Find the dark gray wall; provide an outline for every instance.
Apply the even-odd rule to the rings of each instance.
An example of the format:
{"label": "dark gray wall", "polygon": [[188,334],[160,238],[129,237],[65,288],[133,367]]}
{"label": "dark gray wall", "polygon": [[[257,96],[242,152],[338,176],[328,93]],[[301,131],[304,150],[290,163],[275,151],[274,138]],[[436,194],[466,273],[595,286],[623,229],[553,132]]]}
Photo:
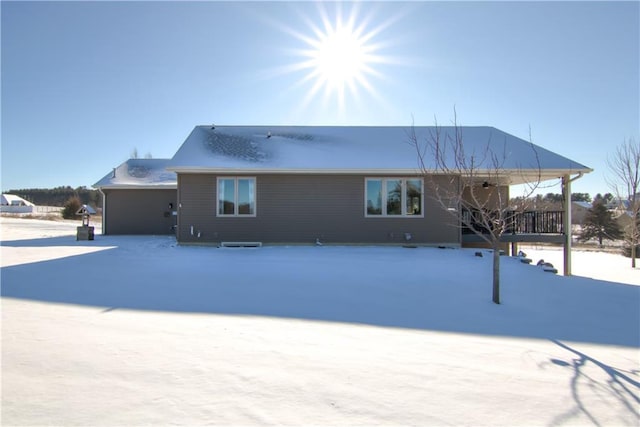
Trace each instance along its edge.
{"label": "dark gray wall", "polygon": [[[217,174],[178,174],[178,201],[180,205],[178,233],[178,240],[185,243],[190,242],[214,243],[228,241],[255,241],[265,243],[314,243],[318,238],[326,244],[373,243],[405,243],[405,233],[412,233],[411,243],[420,244],[460,243],[460,229],[454,226],[447,226],[455,219],[427,195],[424,201],[424,218],[369,218],[364,216],[364,202],[365,176],[355,175],[256,175],[256,217],[216,217],[216,190]],[[442,185],[448,185],[448,180],[441,179]],[[194,235],[190,234],[193,225]]]}
{"label": "dark gray wall", "polygon": [[172,225],[176,224],[176,217],[170,214],[169,203],[173,203],[175,210],[177,206],[177,190],[157,189],[143,189],[135,190],[131,189],[103,190],[105,195],[105,208],[103,212],[103,234],[115,235],[130,234],[145,234],[149,235],[156,234],[173,234]]}

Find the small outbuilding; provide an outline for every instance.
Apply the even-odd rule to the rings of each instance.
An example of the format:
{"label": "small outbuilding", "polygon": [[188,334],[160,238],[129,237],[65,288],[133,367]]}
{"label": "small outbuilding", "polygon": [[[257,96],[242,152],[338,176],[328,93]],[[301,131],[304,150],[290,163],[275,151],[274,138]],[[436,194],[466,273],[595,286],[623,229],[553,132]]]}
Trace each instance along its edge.
{"label": "small outbuilding", "polygon": [[1,196],[0,205],[5,206],[34,206],[34,204],[16,195],[8,194],[2,194]]}
{"label": "small outbuilding", "polygon": [[15,213],[28,213],[33,212],[35,205],[32,203],[16,195],[10,194],[2,194],[0,201],[0,212]]}

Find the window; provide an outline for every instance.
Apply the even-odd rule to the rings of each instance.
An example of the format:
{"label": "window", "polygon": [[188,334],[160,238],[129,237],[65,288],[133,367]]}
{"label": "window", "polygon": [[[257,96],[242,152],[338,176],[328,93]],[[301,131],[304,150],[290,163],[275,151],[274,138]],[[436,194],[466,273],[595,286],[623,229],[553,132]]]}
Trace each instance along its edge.
{"label": "window", "polygon": [[367,178],[365,182],[365,216],[371,217],[392,216],[423,217],[423,183],[422,179],[414,178]]}
{"label": "window", "polygon": [[256,182],[255,178],[226,177],[224,178],[218,178],[217,183],[218,200],[217,211],[218,216],[256,216]]}

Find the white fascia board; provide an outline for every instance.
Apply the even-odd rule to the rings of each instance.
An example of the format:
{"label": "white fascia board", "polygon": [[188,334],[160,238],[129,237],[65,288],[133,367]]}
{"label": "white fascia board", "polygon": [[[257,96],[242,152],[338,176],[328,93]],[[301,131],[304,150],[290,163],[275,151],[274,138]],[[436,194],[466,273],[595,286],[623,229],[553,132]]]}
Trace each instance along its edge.
{"label": "white fascia board", "polygon": [[[212,174],[318,174],[371,174],[382,175],[386,174],[395,175],[422,175],[426,174],[441,175],[448,175],[455,172],[450,172],[413,169],[303,169],[259,168],[220,168],[198,167],[170,167],[166,169],[175,173],[193,174],[203,173]],[[544,179],[550,179],[563,176],[567,174],[588,173],[594,170],[587,168],[582,170],[562,169],[545,169],[540,171],[533,169],[526,170],[522,169],[510,169],[499,171],[498,174],[504,174],[508,176],[535,176],[539,175]],[[479,170],[474,174],[479,177],[484,176],[495,176],[497,171],[491,170]]]}
{"label": "white fascia board", "polygon": [[177,184],[163,185],[127,185],[121,184],[123,185],[108,185],[93,187],[99,190],[115,190],[136,189],[140,189],[161,190],[166,190],[177,189]]}
{"label": "white fascia board", "polygon": [[589,173],[594,171],[594,169],[590,168],[584,168],[582,169],[565,169],[549,170],[545,170],[542,172],[545,176],[546,175],[552,174],[560,176],[567,175],[571,175],[581,173],[586,174],[584,173]]}
{"label": "white fascia board", "polygon": [[252,174],[256,175],[265,174],[391,174],[396,175],[400,174],[411,175],[418,175],[423,173],[418,169],[288,169],[274,168],[254,169],[232,168],[217,168],[195,167],[175,167],[173,168],[167,168],[167,170],[178,173],[193,174],[203,173],[214,174]]}
{"label": "white fascia board", "polygon": [[570,169],[550,169],[538,171],[534,170],[514,170],[508,171],[508,177],[509,175],[511,185],[516,185],[528,183],[542,182],[554,179],[559,179],[566,175],[576,175],[580,176],[593,171],[594,169],[586,168],[578,170]]}
{"label": "white fascia board", "polygon": [[504,171],[508,174],[512,176],[524,175],[527,176],[535,176],[539,175],[544,178],[547,177],[552,178],[557,177],[561,177],[567,175],[584,174],[588,173],[593,172],[593,169],[587,168],[582,169],[540,169],[542,170],[531,169],[525,170],[519,169]]}

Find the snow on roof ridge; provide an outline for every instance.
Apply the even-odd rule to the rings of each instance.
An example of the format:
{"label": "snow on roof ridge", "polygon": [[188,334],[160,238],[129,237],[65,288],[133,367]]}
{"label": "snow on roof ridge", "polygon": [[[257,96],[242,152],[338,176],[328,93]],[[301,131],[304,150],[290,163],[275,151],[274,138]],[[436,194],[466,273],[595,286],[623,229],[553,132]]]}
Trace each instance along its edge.
{"label": "snow on roof ridge", "polygon": [[373,128],[405,128],[409,129],[414,127],[417,128],[489,128],[495,129],[503,133],[505,132],[491,125],[412,125],[338,125],[327,125],[287,124],[283,125],[263,124],[241,125],[237,124],[202,124],[200,125],[196,125],[195,128],[207,128],[213,130],[219,128],[301,128]]}
{"label": "snow on roof ridge", "polygon": [[[220,125],[211,124],[195,126],[171,159],[129,159],[115,169],[115,177],[109,173],[93,187],[177,187],[177,172],[233,172],[241,171],[249,173],[302,173],[306,171],[364,173],[389,171],[395,173],[420,173],[421,169],[414,146],[409,141],[409,130],[414,129],[418,138],[429,137],[423,133],[439,129],[445,137],[459,129],[471,153],[474,147],[481,148],[488,146],[496,152],[504,152],[506,156],[503,168],[515,172],[538,170],[537,159],[546,180],[567,174],[588,173],[591,169],[577,162],[492,126],[451,126],[327,125]],[[532,144],[536,151],[535,156],[531,150]],[[485,168],[491,170],[491,164]]]}
{"label": "snow on roof ridge", "polygon": [[[537,169],[530,142],[491,126],[401,126],[287,125],[197,125],[173,157],[169,169],[174,170],[262,170],[397,170],[416,171],[420,170],[415,150],[408,142],[408,130],[415,129],[420,139],[424,136],[419,134],[429,130],[440,129],[447,135],[459,128],[468,146],[483,147],[487,144],[493,145],[496,151],[504,151],[507,155],[505,170]],[[534,144],[543,170],[552,171],[564,171],[568,173],[591,172],[586,166]],[[295,136],[296,131],[304,133],[307,137]]]}
{"label": "snow on roof ridge", "polygon": [[166,169],[172,159],[166,158],[129,158],[114,169],[93,185],[96,188],[175,188],[177,185],[177,175],[173,172]]}

